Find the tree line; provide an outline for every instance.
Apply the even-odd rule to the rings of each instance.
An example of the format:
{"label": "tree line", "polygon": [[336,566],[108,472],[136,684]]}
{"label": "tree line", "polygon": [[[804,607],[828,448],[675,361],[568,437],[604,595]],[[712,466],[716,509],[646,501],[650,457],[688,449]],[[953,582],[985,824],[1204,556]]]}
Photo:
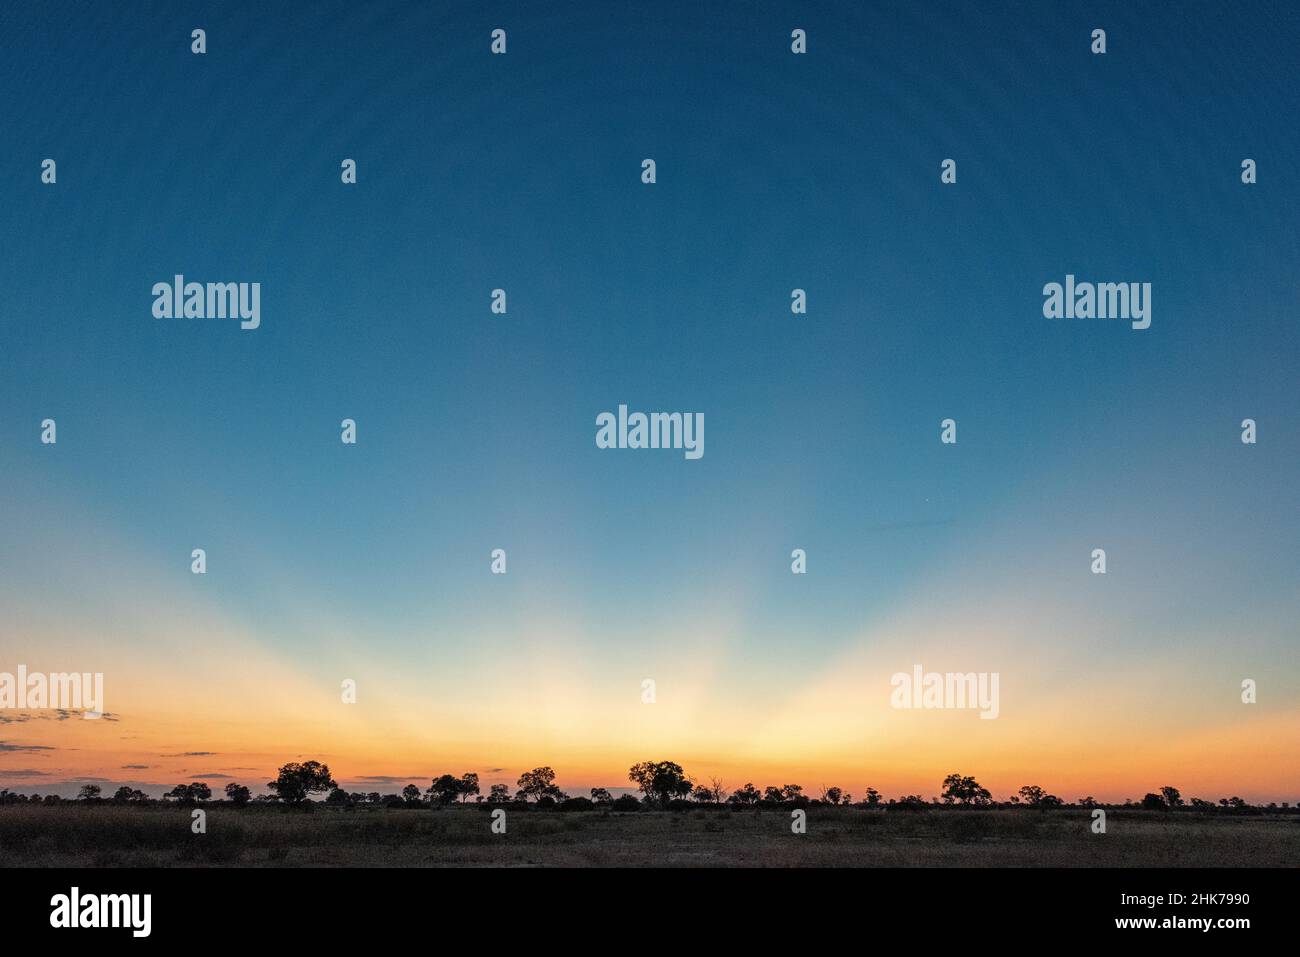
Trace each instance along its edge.
{"label": "tree line", "polygon": [[[764,808],[835,806],[893,810],[922,810],[933,807],[997,808],[1027,807],[1045,810],[1072,805],[1037,785],[1026,785],[1001,803],[972,776],[955,773],[945,776],[940,793],[927,800],[916,793],[888,799],[870,786],[859,801],[838,786],[821,786],[814,798],[797,783],[759,789],[751,781],[729,792],[718,777],[699,782],[689,777],[680,764],[670,761],[643,761],[629,767],[628,779],[642,795],[625,794],[615,799],[607,788],[591,788],[589,796],[570,796],[555,784],[556,772],[548,765],[526,771],[517,779],[515,792],[505,783],[492,784],[484,795],[477,773],[441,774],[424,789],[411,782],[399,793],[349,792],[339,787],[328,766],[316,761],[290,762],[280,768],[276,780],[267,783],[267,792],[254,797],[249,787],[232,781],[224,786],[225,802],[240,808],[250,804],[276,804],[299,807],[317,803],[311,796],[324,793],[323,805],[334,807],[428,808],[467,804],[531,806],[544,809],[637,811],[648,807],[675,810],[701,806]],[[1125,807],[1150,810],[1236,811],[1290,809],[1288,801],[1256,808],[1238,796],[1220,798],[1217,803],[1195,797],[1185,802],[1178,788],[1167,785],[1136,800],[1107,804],[1088,796],[1077,798],[1072,807]],[[83,784],[74,802],[141,805],[175,803],[194,806],[212,799],[212,788],[204,782],[179,783],[158,801],[138,789],[122,786],[106,799],[99,784]],[[59,795],[20,794],[0,789],[0,804],[65,804]]]}

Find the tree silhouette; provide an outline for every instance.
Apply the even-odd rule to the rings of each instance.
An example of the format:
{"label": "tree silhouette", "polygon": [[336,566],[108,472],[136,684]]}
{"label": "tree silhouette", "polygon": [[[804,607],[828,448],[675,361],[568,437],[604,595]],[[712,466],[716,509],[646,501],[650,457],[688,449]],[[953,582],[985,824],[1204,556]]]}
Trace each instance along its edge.
{"label": "tree silhouette", "polygon": [[520,776],[517,782],[521,799],[526,801],[531,797],[535,798],[540,802],[543,797],[554,796],[558,791],[554,784],[555,772],[548,766],[542,766],[526,772]]}
{"label": "tree silhouette", "polygon": [[710,782],[714,797],[714,802],[719,803],[724,802],[726,793],[722,778],[712,777]]}
{"label": "tree silhouette", "polygon": [[280,768],[277,780],[266,784],[278,800],[290,805],[300,805],[313,793],[329,791],[338,786],[331,776],[328,766],[315,761],[308,761],[303,763],[289,763]]}
{"label": "tree silhouette", "polygon": [[180,784],[164,794],[164,798],[176,798],[179,802],[187,804],[207,800],[211,795],[210,787],[206,784],[201,782],[194,782],[190,784]]}
{"label": "tree silhouette", "polygon": [[480,794],[479,778],[477,772],[466,772],[461,776],[459,792],[461,796],[461,800],[463,803],[468,796]]}
{"label": "tree silhouette", "polygon": [[1045,794],[1044,789],[1036,785],[1022,786],[1019,790],[1019,796],[1025,803],[1031,806],[1036,806],[1040,804]]}
{"label": "tree silhouette", "polygon": [[985,806],[991,803],[991,795],[989,791],[981,786],[972,776],[964,776],[959,773],[948,774],[943,781],[944,789],[942,796],[944,802],[950,804],[956,802],[964,805]]}
{"label": "tree silhouette", "polygon": [[[408,784],[399,795],[343,791],[333,779],[328,766],[315,761],[282,765],[277,780],[266,785],[272,793],[253,798],[249,788],[232,781],[224,785],[225,798],[236,807],[275,800],[294,806],[308,801],[313,793],[327,792],[326,804],[343,807],[365,804],[387,808],[464,803],[473,795],[478,803],[501,804],[511,801],[509,785],[502,783],[491,784],[488,797],[481,796],[478,773],[443,774],[433,780],[424,799],[417,784]],[[723,803],[725,792],[720,778],[694,783],[679,764],[671,761],[643,761],[629,767],[628,777],[644,795],[643,802],[628,794],[615,799],[607,788],[591,788],[591,798],[571,798],[555,785],[555,770],[545,765],[521,774],[514,801],[535,800],[538,807],[577,811],[598,807],[626,811],[655,806],[682,808],[680,799],[691,798],[700,803]],[[888,809],[923,810],[930,805],[989,807],[994,803],[990,794],[973,776],[952,773],[943,778],[942,795],[927,801],[916,794],[888,800]],[[800,785],[769,786],[762,792],[748,781],[725,801],[733,806],[807,806],[809,801]],[[1215,812],[1215,804],[1197,797],[1185,802],[1178,788],[1165,786],[1139,800],[1125,799],[1123,807],[1165,811],[1187,808],[1203,813]],[[1002,807],[1018,805],[1046,809],[1066,806],[1066,802],[1037,785],[1024,785]],[[831,806],[880,807],[883,798],[876,788],[867,788],[865,798],[858,806],[840,787],[820,786],[820,802]],[[177,785],[162,796],[188,805],[209,800],[212,787],[200,780]],[[57,804],[64,800],[57,796],[24,795],[0,788],[0,804]],[[1249,813],[1272,809],[1288,813],[1289,803],[1271,804],[1256,809],[1239,796],[1218,799],[1221,809]],[[115,788],[111,799],[114,804],[149,804],[148,794],[124,784]],[[85,802],[102,801],[100,784],[82,784],[76,799]],[[1092,795],[1077,798],[1077,806],[1089,809],[1101,806]]]}
{"label": "tree silhouette", "polygon": [[454,802],[461,792],[461,779],[451,774],[444,774],[432,781],[431,786],[426,791],[431,803],[445,805]]}
{"label": "tree silhouette", "polygon": [[736,790],[732,795],[730,799],[733,803],[744,805],[752,805],[757,803],[761,799],[762,795],[755,786],[751,782],[747,782],[742,788]]}
{"label": "tree silhouette", "polygon": [[234,782],[228,782],[224,789],[228,800],[237,806],[241,807],[249,803],[251,796],[251,792],[247,787]]}
{"label": "tree silhouette", "polygon": [[633,765],[629,770],[628,777],[643,793],[650,800],[655,800],[665,805],[674,798],[684,798],[692,793],[693,785],[680,765],[670,761],[646,761]]}

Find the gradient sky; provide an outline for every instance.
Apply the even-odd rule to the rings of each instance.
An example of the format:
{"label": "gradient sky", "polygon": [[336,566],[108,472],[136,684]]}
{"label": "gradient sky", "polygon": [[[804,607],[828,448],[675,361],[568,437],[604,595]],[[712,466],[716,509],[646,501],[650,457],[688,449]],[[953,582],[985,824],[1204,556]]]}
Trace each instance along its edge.
{"label": "gradient sky", "polygon": [[[478,771],[485,786],[547,763],[568,792],[623,784],[633,761],[672,758],[699,778],[935,795],[946,772],[972,773],[1001,798],[1023,784],[1118,801],[1171,783],[1190,796],[1300,801],[1298,389],[1300,16],[1286,3],[1134,11],[1132,4],[318,3],[298,14],[253,3],[12,3],[0,9],[0,302],[0,669],[104,671],[109,722],[0,712],[0,787],[70,793],[83,778],[160,789],[202,776],[261,786],[285,760],[324,759],[349,789],[392,791],[442,772]],[[150,288],[178,272],[193,280],[262,282],[262,325],[153,319]],[[705,456],[596,449],[595,415],[618,407],[705,413]],[[1042,286],[1065,278],[1152,282],[1152,328],[1042,317]],[[1002,715],[891,709],[889,677],[920,662],[929,671],[999,671]],[[39,444],[42,418],[58,420],[58,445]],[[509,551],[509,574],[488,573],[494,547]],[[509,31],[507,56],[487,52],[496,26]],[[1108,30],[1108,54],[1088,53],[1092,28]],[[494,287],[508,290],[508,316],[488,312]],[[792,28],[808,30],[808,55],[789,53]],[[339,183],[342,158],[358,160],[358,185]],[[1092,548],[1108,550],[1108,575],[1089,573]],[[808,290],[808,315],[790,315],[793,287]],[[339,443],[342,418],[357,419],[358,445]],[[1241,185],[1242,158],[1258,160],[1259,184]],[[1240,443],[1242,418],[1259,421],[1258,445]],[[794,547],[808,550],[808,575],[789,573]],[[957,446],[938,441],[944,417],[958,420]],[[208,574],[190,574],[192,548],[207,549]],[[1256,706],[1239,702],[1245,677],[1260,682]],[[58,184],[40,184],[43,158],[58,160]],[[208,54],[190,54],[192,28],[207,30]],[[945,157],[958,160],[958,184],[938,182]],[[640,183],[642,158],[658,161],[658,183]],[[358,681],[358,704],[340,703],[342,679]],[[642,679],[657,681],[658,702],[641,704]]]}

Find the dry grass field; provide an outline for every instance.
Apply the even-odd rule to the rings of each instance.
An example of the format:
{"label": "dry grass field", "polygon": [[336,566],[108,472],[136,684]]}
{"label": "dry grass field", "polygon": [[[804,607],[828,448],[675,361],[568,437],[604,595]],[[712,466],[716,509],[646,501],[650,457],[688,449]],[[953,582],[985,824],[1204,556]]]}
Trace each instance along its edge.
{"label": "dry grass field", "polygon": [[1091,834],[1089,811],[1075,808],[1043,812],[1029,809],[893,811],[816,807],[807,810],[807,834],[791,834],[789,811],[718,809],[636,813],[507,811],[507,834],[492,835],[489,815],[475,806],[436,810],[316,808],[308,812],[272,807],[208,807],[206,834],[192,834],[190,809],[175,806],[125,807],[104,804],[49,807],[0,806],[0,866],[188,867],[447,866],[531,867],[544,866],[1008,867],[1293,866],[1300,860],[1300,815],[1210,815],[1120,810],[1108,811],[1107,834]]}

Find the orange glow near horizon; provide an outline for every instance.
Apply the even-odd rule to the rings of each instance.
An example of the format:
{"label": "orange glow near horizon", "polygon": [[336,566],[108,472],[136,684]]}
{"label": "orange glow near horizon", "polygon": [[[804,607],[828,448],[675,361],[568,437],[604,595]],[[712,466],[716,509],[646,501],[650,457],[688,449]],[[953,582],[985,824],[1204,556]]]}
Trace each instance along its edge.
{"label": "orange glow near horizon", "polygon": [[[367,717],[361,706],[334,705],[325,691],[299,689],[310,703],[316,719],[269,699],[265,709],[224,710],[218,701],[193,700],[191,708],[179,707],[175,692],[149,696],[149,710],[114,712],[112,720],[58,719],[51,714],[6,726],[5,787],[47,793],[65,782],[98,781],[157,789],[192,780],[206,780],[216,793],[231,779],[261,792],[283,762],[323,760],[346,789],[393,793],[409,782],[425,787],[436,774],[476,771],[485,794],[492,783],[514,784],[521,771],[544,764],[556,768],[559,787],[575,796],[592,787],[629,788],[625,770],[635,761],[675,759],[697,782],[720,778],[729,792],[750,781],[759,787],[799,783],[810,796],[833,784],[861,799],[870,786],[889,798],[913,793],[927,799],[940,793],[942,777],[954,771],[973,775],[1000,800],[1026,784],[1037,784],[1069,801],[1085,796],[1118,803],[1171,783],[1185,794],[1212,800],[1237,794],[1253,802],[1297,801],[1294,744],[1300,737],[1300,713],[1245,718],[1170,735],[1167,728],[1133,729],[1103,713],[1079,723],[1065,713],[1003,716],[982,722],[974,712],[863,710],[861,701],[823,698],[820,711],[801,720],[770,719],[747,727],[725,719],[729,706],[678,712],[662,702],[618,709],[607,701],[566,696],[567,705],[536,717],[443,714],[439,721],[395,720],[392,710]],[[25,778],[11,768],[41,772]],[[27,743],[56,750],[23,750]],[[857,721],[834,720],[856,711]]]}
{"label": "orange glow near horizon", "polygon": [[[1275,638],[1243,665],[1209,625],[1180,621],[1175,640],[1095,647],[1089,628],[1127,629],[1124,604],[1113,602],[1115,621],[1070,627],[1088,601],[1048,580],[1029,601],[1018,587],[1001,596],[951,573],[945,602],[930,601],[922,584],[857,628],[813,643],[796,636],[756,654],[739,611],[754,586],[736,582],[728,606],[676,609],[662,636],[647,628],[613,636],[574,623],[577,599],[561,590],[539,591],[523,624],[469,621],[459,626],[475,641],[425,640],[419,622],[382,641],[358,641],[364,627],[324,612],[317,591],[295,582],[289,618],[310,645],[260,631],[201,588],[172,588],[164,605],[126,599],[169,573],[87,525],[77,546],[59,541],[69,554],[105,552],[94,566],[97,593],[50,606],[8,583],[2,671],[103,671],[108,720],[0,712],[0,785],[13,790],[70,793],[83,780],[162,791],[189,780],[207,780],[216,792],[233,779],[260,793],[284,762],[320,759],[348,789],[389,793],[444,773],[478,772],[483,791],[538,765],[553,767],[560,787],[575,796],[592,787],[628,788],[627,767],[642,760],[677,760],[697,782],[718,778],[728,787],[800,784],[809,795],[834,785],[860,798],[870,786],[888,797],[937,795],[948,772],[973,775],[1000,800],[1033,783],[1070,802],[1084,795],[1115,803],[1170,785],[1207,801],[1237,795],[1255,803],[1300,802],[1300,708],[1277,703],[1295,657]],[[919,664],[929,671],[999,673],[1000,703],[997,720],[982,720],[975,711],[894,709],[889,677]],[[1243,705],[1234,675],[1244,668],[1270,682],[1258,704]],[[639,682],[649,674],[658,682],[655,702],[642,703]],[[58,584],[63,565],[24,569]],[[357,704],[342,703],[341,681],[357,680]]]}

